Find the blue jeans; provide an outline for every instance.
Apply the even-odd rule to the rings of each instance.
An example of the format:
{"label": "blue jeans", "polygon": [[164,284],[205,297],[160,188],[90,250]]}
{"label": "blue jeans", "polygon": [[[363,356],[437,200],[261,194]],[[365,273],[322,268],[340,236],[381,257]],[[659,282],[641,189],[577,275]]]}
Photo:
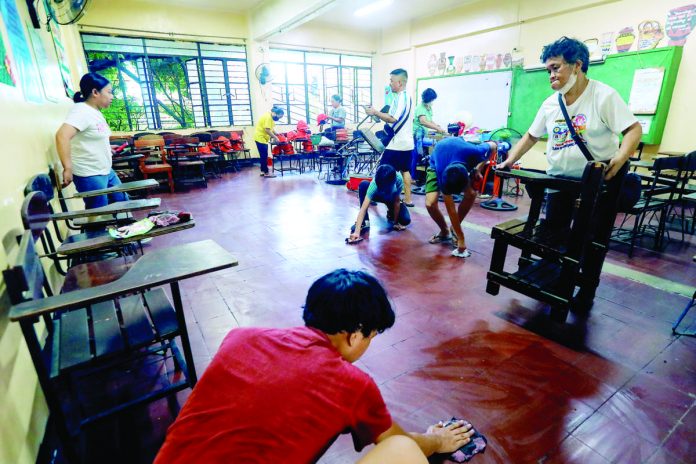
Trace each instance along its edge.
{"label": "blue jeans", "polygon": [[257,148],[259,152],[260,160],[260,168],[262,173],[267,174],[269,173],[268,164],[268,144],[255,141]]}
{"label": "blue jeans", "polygon": [[[382,198],[379,194],[375,194],[371,200],[378,203],[382,203],[386,205],[388,209],[388,218],[390,221],[394,221],[393,214],[393,210],[394,202],[399,195],[398,191],[393,198]],[[399,216],[395,222],[405,226],[411,223],[410,213],[407,206],[402,205],[399,209]],[[365,199],[370,182],[364,179],[359,185],[358,194],[359,192],[359,204],[361,207]],[[369,211],[366,211],[364,221],[369,219]]]}
{"label": "blue jeans", "polygon": [[[74,175],[73,180],[78,192],[82,192],[103,189],[121,184],[120,180],[112,169],[108,175],[98,175],[85,177]],[[117,192],[104,195],[83,198],[86,209],[102,207],[108,204],[120,201],[125,201],[129,199],[128,195],[124,192]]]}

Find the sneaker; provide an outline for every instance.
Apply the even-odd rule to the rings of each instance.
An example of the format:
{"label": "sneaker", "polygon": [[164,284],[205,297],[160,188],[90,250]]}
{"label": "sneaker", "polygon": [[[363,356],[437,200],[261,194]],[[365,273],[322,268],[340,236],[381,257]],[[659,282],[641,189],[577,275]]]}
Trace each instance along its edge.
{"label": "sneaker", "polygon": [[471,252],[467,249],[466,248],[463,252],[459,252],[457,247],[452,251],[451,255],[455,257],[462,258],[467,258],[471,256]]}

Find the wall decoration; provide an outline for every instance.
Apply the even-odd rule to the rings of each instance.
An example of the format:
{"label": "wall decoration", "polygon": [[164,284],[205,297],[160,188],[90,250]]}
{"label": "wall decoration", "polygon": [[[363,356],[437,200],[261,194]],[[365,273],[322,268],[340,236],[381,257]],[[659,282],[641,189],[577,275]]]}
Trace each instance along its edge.
{"label": "wall decoration", "polygon": [[64,88],[58,63],[54,53],[52,44],[47,47],[44,38],[45,31],[34,29],[31,24],[27,24],[27,29],[36,61],[39,71],[39,75],[43,85],[44,94],[46,98],[52,101],[57,102],[64,93]]}
{"label": "wall decoration", "polygon": [[496,55],[496,69],[500,69],[502,67],[503,63],[503,55],[499,53],[499,54]]}
{"label": "wall decoration", "polygon": [[0,35],[0,83],[12,86],[16,86],[16,82],[12,70],[12,63],[8,53],[7,53],[1,33]]}
{"label": "wall decoration", "polygon": [[655,68],[649,68],[639,69],[635,71],[629,99],[629,108],[632,113],[637,114],[655,114],[657,107],[664,77],[665,70],[662,66]]}
{"label": "wall decoration", "polygon": [[696,4],[692,4],[673,9],[668,12],[665,28],[665,32],[670,39],[667,45],[684,45],[688,36],[696,25]]}
{"label": "wall decoration", "polygon": [[435,54],[431,54],[430,58],[429,58],[427,66],[428,66],[428,71],[430,75],[430,76],[434,76],[437,70],[437,66],[438,62],[437,58]]}
{"label": "wall decoration", "polygon": [[483,65],[481,70],[491,70],[495,69],[496,63],[496,55],[494,54],[487,54],[485,57],[485,68]]}
{"label": "wall decoration", "polygon": [[615,40],[616,44],[617,51],[620,53],[628,52],[632,46],[635,40],[634,28],[629,26],[624,28],[619,31]]}
{"label": "wall decoration", "polygon": [[588,48],[590,60],[600,59],[602,57],[602,53],[599,46],[599,40],[596,38],[592,38],[582,41]]}
{"label": "wall decoration", "polygon": [[512,57],[511,53],[507,52],[509,53],[505,53],[503,57],[503,64],[505,68],[510,68],[512,64]]}
{"label": "wall decoration", "polygon": [[467,73],[471,71],[472,63],[472,56],[470,55],[468,55],[464,57],[463,62],[463,68],[464,72],[468,72]]}
{"label": "wall decoration", "polygon": [[614,32],[606,32],[601,35],[600,42],[600,48],[602,57],[605,57],[611,53],[613,46],[613,40]]}
{"label": "wall decoration", "polygon": [[25,100],[38,103],[44,101],[41,92],[41,82],[26,37],[23,25],[16,5],[15,0],[0,0],[0,13],[4,21],[9,41],[9,45],[12,51],[14,70],[16,73],[16,80],[23,92]]}
{"label": "wall decoration", "polygon": [[455,67],[455,72],[457,73],[461,73],[463,68],[463,57],[461,56],[457,56],[455,59],[454,63]]}
{"label": "wall decoration", "polygon": [[518,51],[515,50],[511,55],[512,61],[511,66],[514,67],[523,67],[524,65],[524,55]]}
{"label": "wall decoration", "polygon": [[471,72],[477,72],[481,70],[480,68],[481,56],[477,55],[473,55],[472,57],[471,64]]}
{"label": "wall decoration", "polygon": [[656,48],[659,43],[662,39],[664,35],[660,22],[655,20],[645,20],[638,25],[639,39],[638,37],[637,50],[644,50]]}
{"label": "wall decoration", "polygon": [[447,61],[446,58],[446,54],[445,52],[441,52],[437,67],[439,76],[440,75],[444,75],[446,69],[446,65]]}
{"label": "wall decoration", "polygon": [[455,73],[454,59],[454,56],[449,56],[448,59],[448,64],[445,71],[447,75],[450,75]]}
{"label": "wall decoration", "polygon": [[486,70],[487,56],[488,55],[481,55],[479,59],[479,71],[484,71]]}
{"label": "wall decoration", "polygon": [[71,75],[70,68],[65,49],[62,42],[62,33],[59,25],[58,25],[53,21],[50,23],[51,27],[51,34],[53,39],[53,43],[58,62],[59,67],[66,95],[72,99],[74,92]]}

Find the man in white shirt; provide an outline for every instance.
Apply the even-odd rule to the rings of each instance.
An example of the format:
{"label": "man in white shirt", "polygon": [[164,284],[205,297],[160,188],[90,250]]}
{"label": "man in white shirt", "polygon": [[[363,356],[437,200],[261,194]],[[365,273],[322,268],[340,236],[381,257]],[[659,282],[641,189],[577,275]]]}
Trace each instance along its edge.
{"label": "man in white shirt", "polygon": [[400,68],[393,70],[390,74],[390,88],[394,94],[391,107],[388,113],[383,113],[370,106],[366,107],[366,114],[376,116],[391,126],[394,132],[394,136],[388,144],[382,156],[380,164],[389,164],[402,174],[404,182],[404,206],[413,207],[411,195],[411,185],[410,164],[414,145],[412,123],[412,100],[406,91],[408,75],[406,70]]}

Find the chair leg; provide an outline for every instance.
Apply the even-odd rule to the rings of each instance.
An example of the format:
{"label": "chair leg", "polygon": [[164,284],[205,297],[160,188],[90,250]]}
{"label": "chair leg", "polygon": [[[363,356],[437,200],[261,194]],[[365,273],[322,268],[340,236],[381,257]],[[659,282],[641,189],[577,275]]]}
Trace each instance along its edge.
{"label": "chair leg", "polygon": [[170,169],[167,173],[168,175],[168,183],[170,191],[170,193],[174,193],[175,190],[174,187],[173,175],[171,170]]}
{"label": "chair leg", "polygon": [[688,302],[686,306],[677,320],[672,327],[672,334],[691,336],[696,336],[696,331],[688,331],[678,332],[677,328],[692,307],[696,306],[696,293],[695,291],[689,303]]}

